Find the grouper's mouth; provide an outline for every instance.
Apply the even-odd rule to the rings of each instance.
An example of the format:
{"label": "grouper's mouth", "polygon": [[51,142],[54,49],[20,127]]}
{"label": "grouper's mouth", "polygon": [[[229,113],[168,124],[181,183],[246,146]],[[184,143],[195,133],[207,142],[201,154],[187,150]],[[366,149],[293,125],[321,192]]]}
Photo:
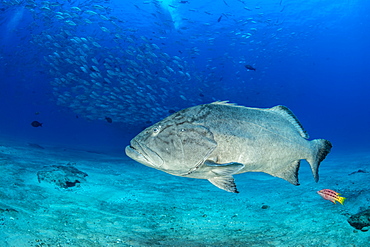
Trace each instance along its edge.
{"label": "grouper's mouth", "polygon": [[161,167],[164,162],[163,161],[158,154],[149,148],[144,145],[139,145],[141,144],[136,141],[132,140],[130,143],[130,145],[126,146],[125,151],[127,156],[133,159],[138,162],[150,167],[159,169],[157,168]]}

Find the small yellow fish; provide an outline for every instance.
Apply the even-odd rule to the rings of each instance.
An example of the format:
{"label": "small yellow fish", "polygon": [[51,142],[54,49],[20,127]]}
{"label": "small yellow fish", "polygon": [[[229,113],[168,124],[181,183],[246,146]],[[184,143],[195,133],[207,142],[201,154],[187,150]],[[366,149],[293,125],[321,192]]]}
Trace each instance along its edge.
{"label": "small yellow fish", "polygon": [[343,205],[344,201],[346,198],[339,196],[341,194],[329,189],[324,189],[316,192],[326,200],[328,200],[336,204],[336,200],[337,201]]}

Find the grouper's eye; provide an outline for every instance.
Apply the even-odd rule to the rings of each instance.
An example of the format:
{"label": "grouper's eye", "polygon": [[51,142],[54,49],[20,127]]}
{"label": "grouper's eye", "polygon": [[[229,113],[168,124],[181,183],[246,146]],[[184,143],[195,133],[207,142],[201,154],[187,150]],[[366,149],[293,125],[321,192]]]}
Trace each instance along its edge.
{"label": "grouper's eye", "polygon": [[155,135],[159,133],[161,129],[161,126],[160,126],[153,128],[153,134],[155,134]]}

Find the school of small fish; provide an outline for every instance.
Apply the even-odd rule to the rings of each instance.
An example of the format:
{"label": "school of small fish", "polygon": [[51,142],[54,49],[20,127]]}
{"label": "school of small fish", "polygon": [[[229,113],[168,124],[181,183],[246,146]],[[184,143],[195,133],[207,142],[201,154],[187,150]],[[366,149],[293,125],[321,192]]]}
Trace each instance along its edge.
{"label": "school of small fish", "polygon": [[[139,122],[150,124],[184,107],[217,100],[226,95],[222,92],[234,91],[233,87],[222,82],[223,74],[219,67],[224,67],[226,59],[235,69],[236,81],[244,82],[243,73],[247,71],[244,67],[248,60],[243,54],[236,58],[225,52],[222,61],[214,57],[206,58],[203,68],[197,68],[193,59],[200,59],[202,53],[208,49],[198,47],[205,43],[208,48],[215,46],[218,37],[223,36],[226,31],[222,29],[216,32],[212,29],[204,34],[186,33],[193,23],[188,17],[175,14],[176,8],[188,8],[189,13],[201,12],[191,8],[190,1],[175,1],[171,4],[163,5],[163,1],[143,1],[137,5],[130,4],[138,13],[137,17],[120,15],[120,19],[114,15],[113,2],[93,0],[80,1],[74,0],[63,1],[17,0],[7,0],[0,4],[3,13],[12,12],[33,16],[28,27],[30,35],[24,38],[26,44],[13,59],[19,59],[15,64],[28,63],[38,67],[49,78],[53,99],[59,105],[71,110],[77,115],[88,119],[111,120],[111,122],[123,122],[129,125],[135,125]],[[256,47],[260,44],[251,39],[258,31],[255,25],[259,19],[251,17],[235,20],[231,13],[224,13],[220,16],[204,10],[205,16],[211,17],[214,23],[206,22],[201,24],[205,27],[230,22],[233,26],[239,22],[241,30],[247,29],[247,31],[227,30],[231,39],[230,47],[241,47],[247,44]],[[35,58],[30,61],[22,61],[22,55],[28,52],[28,42],[35,53]],[[152,22],[140,23],[139,15],[153,18]],[[11,27],[0,18],[0,25]],[[243,85],[239,91],[248,92],[247,88]],[[251,12],[250,8],[245,7],[244,11]],[[258,12],[258,18],[263,18],[262,14]],[[145,25],[142,31],[140,25]],[[250,47],[248,52],[254,52]],[[244,2],[238,1],[241,6]],[[149,6],[152,12],[148,12]],[[249,68],[255,68],[248,64]],[[256,7],[256,11],[261,11]]]}

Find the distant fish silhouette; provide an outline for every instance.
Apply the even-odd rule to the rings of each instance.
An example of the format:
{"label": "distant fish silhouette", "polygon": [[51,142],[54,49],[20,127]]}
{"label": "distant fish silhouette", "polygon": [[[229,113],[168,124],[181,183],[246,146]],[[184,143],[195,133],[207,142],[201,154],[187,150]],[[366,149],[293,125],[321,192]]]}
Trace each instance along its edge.
{"label": "distant fish silhouette", "polygon": [[40,144],[32,143],[28,143],[29,146],[35,148],[41,149],[45,149],[45,148],[39,145]]}
{"label": "distant fish silhouette", "polygon": [[356,173],[370,173],[365,170],[360,169],[356,171],[349,174],[350,175],[352,175]]}
{"label": "distant fish silhouette", "polygon": [[256,69],[250,65],[245,65],[245,67],[246,69],[256,71]]}
{"label": "distant fish silhouette", "polygon": [[34,121],[30,124],[34,127],[42,127],[42,123],[41,123],[37,121]]}
{"label": "distant fish silhouette", "polygon": [[112,123],[113,122],[112,118],[108,117],[105,117],[105,118],[108,123]]}

